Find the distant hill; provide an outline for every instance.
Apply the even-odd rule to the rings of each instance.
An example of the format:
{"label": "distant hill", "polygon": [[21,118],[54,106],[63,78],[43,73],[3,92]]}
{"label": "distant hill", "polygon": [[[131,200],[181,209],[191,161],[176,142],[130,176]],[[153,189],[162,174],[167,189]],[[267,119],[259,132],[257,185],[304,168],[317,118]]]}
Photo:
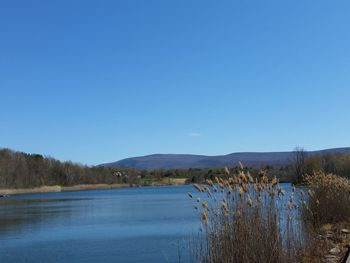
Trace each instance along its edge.
{"label": "distant hill", "polygon": [[[293,152],[242,152],[238,153],[233,153],[226,155],[211,156],[183,154],[156,154],[145,156],[129,158],[115,162],[103,164],[100,166],[127,168],[134,168],[150,170],[153,169],[174,169],[197,168],[209,168],[229,166],[236,165],[240,160],[245,166],[258,167],[262,165],[283,166],[291,163],[293,156]],[[307,155],[312,155],[330,153],[350,153],[350,147],[344,148],[337,148],[318,151],[309,151]]]}

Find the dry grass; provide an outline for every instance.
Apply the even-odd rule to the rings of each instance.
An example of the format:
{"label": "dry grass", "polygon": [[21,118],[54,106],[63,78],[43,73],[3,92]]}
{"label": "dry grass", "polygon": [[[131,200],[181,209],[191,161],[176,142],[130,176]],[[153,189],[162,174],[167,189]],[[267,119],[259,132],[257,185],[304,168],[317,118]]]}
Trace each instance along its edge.
{"label": "dry grass", "polygon": [[[346,246],[350,241],[350,232],[345,229],[350,229],[350,210],[347,206],[350,202],[350,180],[334,175],[319,172],[305,178],[306,190],[292,188],[289,195],[285,197],[285,192],[280,185],[277,178],[270,180],[263,171],[255,179],[241,167],[239,174],[232,174],[226,169],[226,178],[215,178],[215,181],[207,180],[205,184],[193,186],[197,189],[197,194],[188,193],[195,201],[194,207],[198,212],[202,223],[200,232],[192,241],[190,250],[192,262],[248,263],[269,262],[273,263],[290,262],[306,262],[310,263],[325,262],[338,262],[345,254]],[[333,249],[339,250],[336,254],[329,255]]]}
{"label": "dry grass", "polygon": [[186,182],[188,178],[163,178],[163,182],[164,182],[174,185],[184,185]]}
{"label": "dry grass", "polygon": [[241,167],[239,174],[231,175],[228,169],[226,169],[227,175],[225,179],[215,177],[215,182],[208,180],[202,185],[194,185],[199,194],[188,193],[190,197],[196,199],[194,207],[199,213],[202,223],[202,229],[191,245],[191,261],[196,262],[218,262],[223,263],[227,262],[248,263],[269,262],[273,263],[286,262],[300,262],[302,244],[301,225],[292,220],[299,215],[296,200],[301,200],[302,196],[295,198],[296,192],[294,188],[292,194],[287,197],[284,190],[279,184],[277,177],[270,181],[265,173],[261,172],[255,179]]}
{"label": "dry grass", "polygon": [[[340,258],[344,256],[347,249],[346,246],[350,241],[350,235],[342,232],[342,229],[349,229],[350,216],[350,212],[348,204],[350,203],[350,182],[348,179],[331,174],[326,174],[322,172],[317,172],[304,178],[308,188],[308,197],[306,201],[306,205],[302,207],[302,221],[305,226],[305,230],[310,237],[308,247],[304,249],[304,262],[324,262],[328,260],[328,262],[338,262]],[[332,248],[338,248],[340,252],[334,256],[333,261],[326,258]]]}
{"label": "dry grass", "polygon": [[349,207],[350,201],[350,182],[348,179],[331,174],[327,174],[320,172],[310,176],[306,176],[305,180],[309,189],[309,195],[307,203],[303,210],[303,219],[317,228],[325,224],[332,224],[342,222],[348,222],[350,219],[350,211]]}
{"label": "dry grass", "polygon": [[57,185],[51,186],[44,186],[32,188],[9,189],[0,189],[0,194],[3,195],[10,195],[25,194],[44,193],[57,192],[70,191],[91,190],[106,189],[123,188],[131,186],[128,184],[80,184],[82,185],[66,186],[61,186]]}

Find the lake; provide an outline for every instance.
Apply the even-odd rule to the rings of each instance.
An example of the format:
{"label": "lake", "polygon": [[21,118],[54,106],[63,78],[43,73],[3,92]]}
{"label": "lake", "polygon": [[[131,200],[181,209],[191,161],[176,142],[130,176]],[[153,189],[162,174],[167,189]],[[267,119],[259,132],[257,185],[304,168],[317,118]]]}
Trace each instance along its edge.
{"label": "lake", "polygon": [[198,230],[198,219],[192,208],[193,203],[189,199],[186,193],[191,190],[192,186],[170,186],[168,187],[150,187],[87,191],[23,195],[15,196],[0,200],[0,262],[148,262],[178,262],[178,248],[188,244],[188,238],[194,230]]}
{"label": "lake", "polygon": [[23,195],[14,196],[0,199],[0,262],[124,262],[179,262],[179,249],[183,251],[184,258],[188,251],[186,247],[193,232],[197,232],[199,225],[197,213],[193,209],[193,200],[188,199],[187,192],[195,192],[192,186],[169,186],[165,187],[149,187],[54,193]]}

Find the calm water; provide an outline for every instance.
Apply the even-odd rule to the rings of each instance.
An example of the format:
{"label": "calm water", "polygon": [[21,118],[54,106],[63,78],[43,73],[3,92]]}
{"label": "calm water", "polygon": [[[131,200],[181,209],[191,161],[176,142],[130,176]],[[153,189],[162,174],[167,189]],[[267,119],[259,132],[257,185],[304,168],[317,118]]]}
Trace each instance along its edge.
{"label": "calm water", "polygon": [[[168,187],[151,187],[57,193],[26,195],[21,195],[0,199],[0,262],[123,262],[179,262],[177,250],[181,249],[184,257],[186,256],[188,241],[192,233],[198,231],[199,221],[197,215],[193,210],[193,202],[187,196],[188,191],[195,192],[192,186],[172,186]],[[286,192],[290,192],[290,186],[284,185]]]}
{"label": "calm water", "polygon": [[178,262],[178,248],[184,247],[187,243],[186,239],[191,235],[192,231],[198,229],[198,220],[196,215],[193,211],[192,204],[186,194],[190,190],[192,190],[191,186],[174,186],[170,187],[153,187],[59,193],[24,195],[16,196],[0,200],[0,262],[147,262]]}

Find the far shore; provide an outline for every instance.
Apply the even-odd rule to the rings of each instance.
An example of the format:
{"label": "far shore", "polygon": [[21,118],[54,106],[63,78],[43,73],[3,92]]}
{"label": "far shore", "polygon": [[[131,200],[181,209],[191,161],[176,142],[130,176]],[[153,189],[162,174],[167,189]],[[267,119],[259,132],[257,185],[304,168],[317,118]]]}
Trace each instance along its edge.
{"label": "far shore", "polygon": [[148,186],[156,186],[179,185],[183,185],[185,182],[179,182],[172,183],[155,182],[151,184],[147,185],[142,185],[120,184],[82,184],[70,186],[62,186],[58,185],[50,186],[44,186],[32,188],[14,188],[0,189],[0,195],[13,195],[26,194],[47,193],[62,192],[69,191],[73,191],[96,190],[110,189],[125,188],[135,187]]}
{"label": "far shore", "polygon": [[22,188],[4,189],[0,189],[0,195],[12,195],[25,194],[44,193],[59,192],[70,191],[89,190],[106,189],[123,188],[130,187],[130,185],[128,184],[81,184],[83,185],[65,186],[61,186],[57,185],[51,186],[44,186],[32,188]]}

